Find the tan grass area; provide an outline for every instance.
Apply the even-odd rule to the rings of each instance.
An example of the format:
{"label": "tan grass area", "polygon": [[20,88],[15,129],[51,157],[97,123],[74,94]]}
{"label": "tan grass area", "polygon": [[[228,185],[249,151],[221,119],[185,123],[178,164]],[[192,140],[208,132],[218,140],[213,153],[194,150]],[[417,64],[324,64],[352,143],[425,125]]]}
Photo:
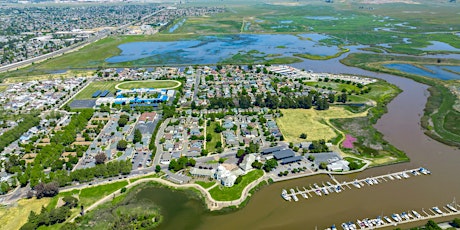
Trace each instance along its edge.
{"label": "tan grass area", "polygon": [[35,211],[33,212],[39,213],[43,205],[46,207],[50,201],[50,198],[43,198],[38,200],[35,198],[29,199],[31,200],[23,199],[18,201],[17,206],[7,207],[0,207],[0,223],[1,229],[6,229],[13,230],[20,229],[20,227],[26,223],[29,216],[30,211]]}
{"label": "tan grass area", "polygon": [[276,121],[287,142],[293,142],[298,143],[306,140],[299,138],[300,134],[304,133],[307,134],[307,141],[318,140],[323,139],[328,140],[337,136],[334,130],[327,121],[330,119],[339,118],[346,118],[366,116],[367,115],[367,111],[360,113],[352,113],[341,107],[332,107],[324,111],[320,111],[313,109],[282,109],[283,117],[277,119]]}

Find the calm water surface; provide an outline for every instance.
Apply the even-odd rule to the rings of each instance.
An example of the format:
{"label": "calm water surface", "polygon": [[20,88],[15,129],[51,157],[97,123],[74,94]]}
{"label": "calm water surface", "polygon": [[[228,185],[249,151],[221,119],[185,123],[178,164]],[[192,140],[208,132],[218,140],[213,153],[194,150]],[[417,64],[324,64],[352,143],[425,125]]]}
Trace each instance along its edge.
{"label": "calm water surface", "polygon": [[[328,176],[317,176],[276,183],[265,188],[255,194],[245,208],[233,213],[222,215],[214,215],[204,212],[201,203],[195,200],[188,202],[186,198],[180,198],[180,193],[167,190],[150,190],[145,192],[146,196],[151,196],[152,201],[157,202],[165,211],[165,221],[161,228],[166,229],[313,229],[323,229],[333,224],[339,225],[345,221],[354,221],[358,218],[375,217],[379,215],[389,215],[394,212],[399,213],[413,209],[419,211],[423,208],[428,209],[434,206],[441,206],[452,201],[454,197],[460,199],[460,184],[458,179],[460,160],[460,150],[446,146],[431,139],[424,135],[419,123],[428,95],[427,86],[420,84],[408,79],[385,74],[380,74],[342,65],[338,58],[325,61],[306,60],[302,63],[293,64],[294,67],[311,70],[318,72],[347,73],[365,75],[383,79],[400,87],[404,91],[388,105],[388,112],[378,122],[375,127],[384,134],[386,140],[407,153],[412,160],[408,163],[400,164],[370,169],[358,174],[337,177],[338,181],[352,180],[356,178],[362,178],[423,166],[432,171],[432,175],[413,177],[407,180],[394,181],[360,189],[347,190],[340,194],[335,194],[325,197],[315,197],[297,202],[284,202],[280,196],[282,188],[300,187],[315,183],[329,180]],[[401,227],[407,227],[412,225],[405,225]],[[411,224],[418,225],[425,223]]]}
{"label": "calm water surface", "polygon": [[[395,63],[391,63],[393,64],[385,64],[384,66],[388,68],[395,69],[399,70],[403,72],[414,74],[425,76],[433,78],[438,78],[443,80],[447,80],[460,79],[460,74],[456,74],[460,72],[460,66],[448,66],[428,65],[424,65],[425,69],[420,68],[416,66],[409,64]],[[455,72],[446,71],[446,69],[454,71]]]}

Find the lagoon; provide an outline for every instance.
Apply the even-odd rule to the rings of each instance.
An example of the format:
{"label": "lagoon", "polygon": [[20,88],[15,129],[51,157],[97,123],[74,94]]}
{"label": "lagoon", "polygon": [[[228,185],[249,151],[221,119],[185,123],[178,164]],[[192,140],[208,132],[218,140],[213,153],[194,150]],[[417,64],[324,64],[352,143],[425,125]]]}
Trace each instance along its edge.
{"label": "lagoon", "polygon": [[[387,68],[395,69],[404,72],[412,74],[415,74],[428,77],[441,79],[443,80],[447,80],[460,79],[460,74],[456,74],[456,73],[460,73],[460,66],[446,66],[430,65],[426,65],[422,66],[427,69],[425,69],[409,64],[393,63],[395,64],[389,64],[383,65]],[[454,72],[450,72],[447,70],[450,70]]]}
{"label": "lagoon", "polygon": [[[272,54],[290,57],[294,54],[303,53],[308,53],[312,55],[325,56],[333,55],[339,52],[339,48],[335,46],[328,46],[320,44],[320,40],[325,39],[330,37],[319,34],[303,34],[299,35],[279,34],[270,34],[256,35],[243,34],[239,35],[211,36],[202,36],[194,39],[164,42],[135,42],[122,44],[118,47],[122,52],[118,55],[104,60],[109,63],[118,63],[134,61],[138,62],[143,65],[184,64],[192,63],[195,64],[212,64],[222,62],[237,54],[252,51],[258,51],[253,53],[257,53],[261,56]],[[276,47],[285,47],[281,53]]]}

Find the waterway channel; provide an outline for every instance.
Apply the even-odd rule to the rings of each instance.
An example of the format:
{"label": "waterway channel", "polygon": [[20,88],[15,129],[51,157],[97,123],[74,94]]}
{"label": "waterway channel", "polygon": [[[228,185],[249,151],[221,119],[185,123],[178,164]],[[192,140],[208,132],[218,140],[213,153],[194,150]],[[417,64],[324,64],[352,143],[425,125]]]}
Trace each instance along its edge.
{"label": "waterway channel", "polygon": [[[298,202],[286,202],[280,197],[280,193],[283,188],[289,188],[330,181],[329,176],[323,175],[292,180],[273,184],[264,188],[256,193],[245,208],[232,213],[220,215],[210,214],[196,208],[202,204],[197,201],[189,201],[186,206],[175,202],[161,203],[166,213],[164,225],[160,229],[208,229],[316,229],[324,229],[333,224],[339,225],[343,222],[366,218],[374,218],[380,215],[389,215],[394,212],[398,213],[414,209],[419,211],[423,208],[427,210],[434,206],[441,206],[452,201],[454,197],[460,198],[460,184],[457,179],[460,162],[460,150],[442,144],[431,139],[424,134],[420,126],[420,120],[428,95],[427,86],[405,78],[384,74],[380,74],[342,65],[338,58],[326,61],[319,61],[309,60],[294,66],[319,72],[347,73],[371,76],[383,79],[397,86],[403,90],[388,106],[388,112],[378,122],[375,127],[383,133],[386,140],[407,153],[411,161],[406,163],[374,168],[359,173],[343,176],[335,176],[340,181],[349,181],[355,178],[363,178],[423,166],[432,171],[432,176],[420,176],[405,180],[388,182],[375,186],[349,190],[338,195],[334,194],[324,197],[314,197],[307,200],[302,199]],[[154,199],[161,199],[163,193],[171,193],[181,197],[180,193],[164,190],[160,192],[151,190],[152,197],[161,196]],[[421,222],[399,226],[404,228],[425,224]],[[178,197],[178,201],[183,199]]]}

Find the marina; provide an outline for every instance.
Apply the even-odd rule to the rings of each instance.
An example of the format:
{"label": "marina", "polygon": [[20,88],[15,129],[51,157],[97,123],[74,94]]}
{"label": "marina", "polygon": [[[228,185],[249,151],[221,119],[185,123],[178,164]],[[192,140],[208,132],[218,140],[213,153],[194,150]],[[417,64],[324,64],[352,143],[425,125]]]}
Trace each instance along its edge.
{"label": "marina", "polygon": [[[430,171],[422,167],[419,168],[392,173],[374,177],[370,177],[363,179],[356,179],[353,181],[339,183],[330,173],[329,175],[335,184],[330,182],[322,183],[322,187],[315,183],[306,187],[299,188],[299,187],[289,189],[289,192],[283,188],[281,196],[287,201],[293,200],[297,202],[300,199],[296,196],[300,196],[306,199],[314,196],[311,194],[315,194],[320,197],[324,195],[325,196],[334,193],[340,193],[345,190],[345,188],[351,189],[352,186],[358,189],[362,188],[366,186],[373,186],[382,183],[397,180],[403,180],[408,179],[412,176],[429,175],[432,173]],[[448,209],[456,212],[456,208],[454,206],[450,206]]]}
{"label": "marina", "polygon": [[[436,206],[429,209],[428,210],[422,209],[421,214],[414,210],[409,211],[400,213],[393,213],[388,216],[378,216],[373,219],[366,218],[361,220],[357,218],[356,222],[351,221],[342,223],[341,225],[342,229],[346,230],[361,229],[372,229],[396,226],[399,224],[402,224],[430,219],[455,215],[458,215],[458,209],[460,205],[456,204],[454,200],[454,202],[446,205],[440,208]],[[333,225],[325,230],[336,229],[335,225]]]}

